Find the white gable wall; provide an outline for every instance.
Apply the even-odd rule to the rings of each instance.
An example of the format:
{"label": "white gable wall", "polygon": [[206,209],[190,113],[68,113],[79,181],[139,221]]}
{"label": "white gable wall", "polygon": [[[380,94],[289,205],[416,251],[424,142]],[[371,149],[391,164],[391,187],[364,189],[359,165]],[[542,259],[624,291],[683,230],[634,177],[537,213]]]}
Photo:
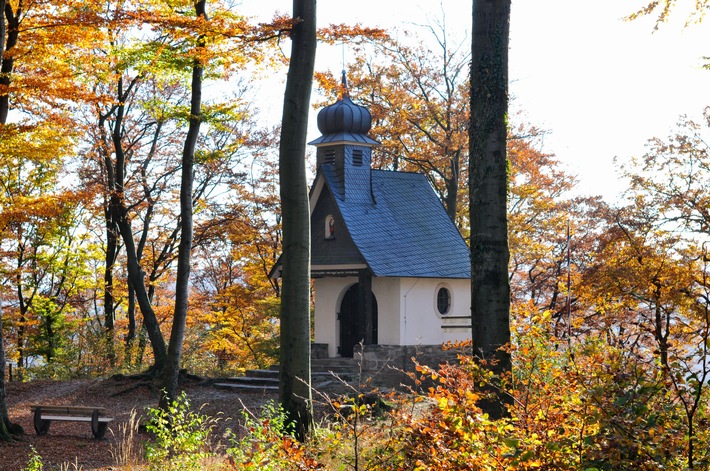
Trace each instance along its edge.
{"label": "white gable wall", "polygon": [[[458,326],[465,324],[470,325],[470,280],[460,279],[397,278],[375,277],[372,281],[372,289],[378,305],[378,345],[439,345],[445,342],[470,339],[471,334],[470,329],[462,329]],[[358,281],[357,277],[328,277],[315,279],[315,342],[328,344],[328,355],[335,358],[340,340],[337,316],[344,295],[348,288]],[[441,286],[448,288],[451,294],[451,310],[445,315],[439,315],[436,306],[436,294]]]}

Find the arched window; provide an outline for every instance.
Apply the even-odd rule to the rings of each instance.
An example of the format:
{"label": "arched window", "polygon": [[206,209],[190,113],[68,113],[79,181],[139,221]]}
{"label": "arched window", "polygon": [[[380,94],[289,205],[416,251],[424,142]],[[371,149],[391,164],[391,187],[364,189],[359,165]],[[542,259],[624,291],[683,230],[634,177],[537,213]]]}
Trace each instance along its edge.
{"label": "arched window", "polygon": [[436,299],[436,303],[437,311],[440,315],[444,315],[450,312],[451,306],[451,293],[447,287],[442,286],[437,290]]}
{"label": "arched window", "polygon": [[326,240],[327,239],[334,239],[335,237],[335,223],[334,218],[332,215],[328,215],[325,219],[325,227],[324,232]]}

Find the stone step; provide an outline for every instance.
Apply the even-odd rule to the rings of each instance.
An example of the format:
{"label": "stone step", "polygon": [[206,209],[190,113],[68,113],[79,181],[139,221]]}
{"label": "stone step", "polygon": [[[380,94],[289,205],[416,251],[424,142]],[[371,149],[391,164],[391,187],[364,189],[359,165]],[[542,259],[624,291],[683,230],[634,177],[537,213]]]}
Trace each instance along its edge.
{"label": "stone step", "polygon": [[261,376],[242,376],[223,378],[217,383],[213,384],[216,388],[229,390],[237,392],[278,391],[279,385],[278,376],[269,375]]}
{"label": "stone step", "polygon": [[[233,379],[246,378],[258,378],[273,379],[278,381],[279,375],[279,369],[262,369],[258,370],[247,370],[244,377],[236,377]],[[330,377],[333,375],[328,371],[320,371],[312,370],[311,374],[312,378],[323,377]]]}
{"label": "stone step", "polygon": [[262,392],[273,391],[278,392],[279,389],[278,384],[274,385],[261,385],[245,384],[233,382],[227,383],[215,383],[214,386],[216,388],[228,390],[236,392]]}
{"label": "stone step", "polygon": [[[359,374],[359,364],[351,358],[329,358],[327,359],[312,359],[312,366],[311,379],[314,387],[357,381]],[[267,369],[247,370],[244,376],[225,378],[214,384],[215,387],[235,391],[278,391],[279,383],[279,365],[273,365]]]}
{"label": "stone step", "polygon": [[248,370],[244,373],[246,377],[255,377],[274,378],[278,378],[278,373],[279,375],[278,369],[259,369],[255,370]]}
{"label": "stone step", "polygon": [[[311,370],[311,375],[313,378],[320,377],[333,376],[333,374],[343,377],[352,378],[359,376],[360,371],[358,365],[348,365],[344,366],[335,364],[336,365],[312,365]],[[279,365],[275,365],[269,370],[274,372],[278,376]],[[255,373],[258,374],[266,374],[264,373]],[[248,376],[251,373],[247,372]]]}
{"label": "stone step", "polygon": [[274,385],[278,386],[279,381],[277,376],[271,377],[261,376],[263,377],[245,376],[239,376],[235,377],[225,378],[220,381],[220,383],[233,384],[246,384],[258,386],[263,385],[269,386],[270,385]]}

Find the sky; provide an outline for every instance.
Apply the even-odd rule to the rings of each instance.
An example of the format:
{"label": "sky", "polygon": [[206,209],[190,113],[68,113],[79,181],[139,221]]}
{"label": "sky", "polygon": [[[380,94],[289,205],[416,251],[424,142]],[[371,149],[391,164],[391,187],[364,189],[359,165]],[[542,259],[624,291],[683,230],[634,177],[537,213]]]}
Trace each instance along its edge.
{"label": "sky", "polygon": [[[579,177],[578,193],[601,196],[613,203],[625,187],[614,162],[615,156],[620,164],[643,155],[648,138],[669,136],[682,114],[699,118],[705,106],[710,105],[710,70],[702,70],[703,55],[710,56],[710,23],[685,26],[688,11],[677,10],[669,21],[654,32],[655,18],[644,18],[631,22],[623,19],[644,4],[644,0],[513,0],[511,11],[509,74],[512,112],[521,112],[529,123],[547,131],[543,151],[556,155],[564,168]],[[411,29],[441,17],[443,10],[448,30],[458,34],[469,33],[471,29],[471,0],[360,0],[351,2],[320,0],[317,6],[318,24],[343,23],[388,28]],[[291,10],[291,0],[244,0],[240,9],[242,13],[263,20],[269,19],[275,11],[288,14]],[[344,55],[341,47],[318,45],[316,69],[339,73]],[[314,129],[308,140],[318,138],[318,129]]]}

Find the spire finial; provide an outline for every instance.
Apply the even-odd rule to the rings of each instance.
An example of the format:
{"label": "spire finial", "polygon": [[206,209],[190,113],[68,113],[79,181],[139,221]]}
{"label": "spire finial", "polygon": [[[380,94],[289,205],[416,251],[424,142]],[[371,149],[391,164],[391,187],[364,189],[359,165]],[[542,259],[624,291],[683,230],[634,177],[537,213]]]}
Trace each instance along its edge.
{"label": "spire finial", "polygon": [[342,88],[342,98],[349,97],[348,90],[346,74],[346,70],[342,70],[342,78],[341,82]]}

